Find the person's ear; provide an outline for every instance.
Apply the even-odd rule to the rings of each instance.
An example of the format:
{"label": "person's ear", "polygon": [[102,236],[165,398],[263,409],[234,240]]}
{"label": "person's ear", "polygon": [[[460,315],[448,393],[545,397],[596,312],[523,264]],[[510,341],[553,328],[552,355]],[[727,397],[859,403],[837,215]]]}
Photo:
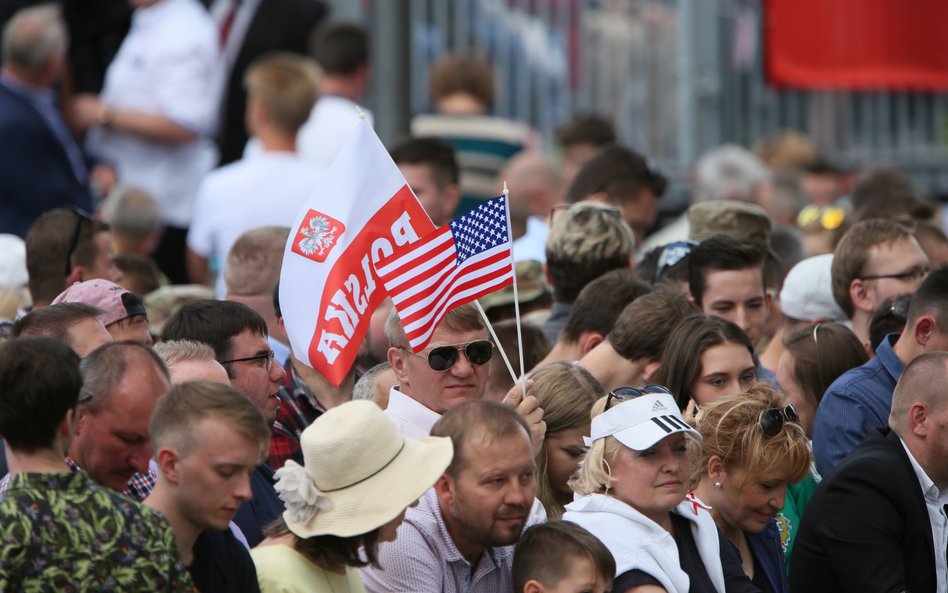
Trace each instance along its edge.
{"label": "person's ear", "polygon": [[387,358],[395,375],[400,385],[405,385],[409,383],[408,379],[407,364],[405,356],[409,354],[402,349],[392,346],[387,350]]}
{"label": "person's ear", "polygon": [[[539,581],[534,579],[530,579],[525,583],[523,593],[546,593],[546,589]],[[515,593],[521,593],[520,591]]]}
{"label": "person's ear", "polygon": [[180,458],[176,450],[169,448],[163,448],[157,452],[155,459],[159,469],[159,473],[167,480],[171,483],[176,484],[180,481]]}
{"label": "person's ear", "polygon": [[591,350],[604,341],[604,336],[597,332],[588,331],[582,333],[580,337],[580,343],[583,355],[587,354]]}
{"label": "person's ear", "polygon": [[928,411],[928,407],[922,402],[916,402],[909,408],[908,415],[909,430],[913,434],[920,437],[924,437],[928,435],[930,431],[927,425]]}
{"label": "person's ear", "polygon": [[849,295],[855,309],[869,311],[874,308],[868,293],[868,287],[864,280],[860,278],[854,278],[851,282],[849,288]]}
{"label": "person's ear", "polygon": [[722,483],[722,479],[725,473],[723,461],[717,455],[711,455],[708,460],[707,465],[707,477],[714,483]]}
{"label": "person's ear", "polygon": [[456,492],[454,479],[445,472],[435,483],[433,487],[436,495],[442,508],[451,508],[454,501]]}
{"label": "person's ear", "polygon": [[925,314],[918,318],[915,322],[912,328],[914,339],[919,346],[925,347],[933,336],[936,330],[936,324],[933,316],[929,314]]}
{"label": "person's ear", "polygon": [[647,382],[651,382],[652,378],[661,366],[661,361],[656,359],[648,359],[643,368],[642,375],[643,380]]}

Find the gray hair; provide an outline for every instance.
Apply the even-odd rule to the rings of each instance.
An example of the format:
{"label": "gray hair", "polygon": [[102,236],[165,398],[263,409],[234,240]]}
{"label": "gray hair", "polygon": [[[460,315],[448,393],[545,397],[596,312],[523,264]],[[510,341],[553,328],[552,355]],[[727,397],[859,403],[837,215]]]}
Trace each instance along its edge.
{"label": "gray hair", "polygon": [[114,233],[139,237],[143,237],[162,228],[162,215],[161,208],[157,201],[147,193],[134,187],[120,186],[109,195],[103,206],[103,215]]}
{"label": "gray hair", "polygon": [[0,42],[4,66],[11,66],[30,73],[38,72],[51,58],[64,55],[68,44],[67,32],[58,7],[53,3],[23,9],[17,12],[4,28]]}
{"label": "gray hair", "polygon": [[96,349],[81,361],[80,368],[83,378],[83,392],[92,395],[87,408],[93,415],[103,408],[108,401],[110,395],[118,389],[131,367],[150,363],[155,372],[170,383],[170,375],[166,365],[153,349],[136,342],[123,341],[108,343]]}
{"label": "gray hair", "polygon": [[362,400],[375,401],[374,392],[374,385],[377,378],[382,372],[391,369],[391,364],[386,361],[372,367],[363,374],[353,387],[352,400]]}
{"label": "gray hair", "polygon": [[705,153],[699,160],[696,166],[695,202],[720,199],[735,199],[743,201],[752,201],[756,187],[767,179],[768,173],[762,161],[749,150],[734,144],[726,144]]}
{"label": "gray hair", "polygon": [[216,356],[212,347],[204,343],[192,340],[171,340],[156,344],[153,348],[156,353],[164,362],[169,368],[178,363],[188,361],[195,360],[200,361],[204,360],[211,361],[216,361]]}

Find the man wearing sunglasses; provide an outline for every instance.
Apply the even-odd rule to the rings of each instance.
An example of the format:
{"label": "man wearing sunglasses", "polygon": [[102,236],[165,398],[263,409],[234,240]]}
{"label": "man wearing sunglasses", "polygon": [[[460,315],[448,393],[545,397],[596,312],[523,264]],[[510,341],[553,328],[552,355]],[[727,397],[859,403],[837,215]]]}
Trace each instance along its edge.
{"label": "man wearing sunglasses", "polygon": [[791,590],[818,593],[828,592],[945,591],[948,586],[946,551],[948,544],[948,525],[943,508],[948,501],[948,401],[944,386],[948,381],[948,352],[931,352],[919,356],[907,366],[894,391],[888,426],[871,430],[865,440],[823,480],[810,500],[795,539],[789,577]]}
{"label": "man wearing sunglasses", "polygon": [[[232,301],[198,300],[184,305],[167,321],[162,330],[161,341],[174,340],[192,340],[209,344],[214,350],[217,361],[223,365],[233,386],[257,406],[270,427],[274,422],[279,404],[278,394],[286,371],[274,359],[274,354],[267,341],[267,325],[261,316],[247,305]],[[280,515],[284,509],[273,487],[273,470],[264,462],[251,475],[252,500],[245,502],[238,510],[234,520],[252,548],[263,539],[262,528]]]}
{"label": "man wearing sunglasses", "polygon": [[121,274],[112,263],[111,233],[107,224],[78,209],[60,208],[45,213],[39,217],[30,229],[25,239],[27,267],[29,274],[29,286],[34,310],[49,305],[59,294],[74,283],[95,279],[102,279],[117,283],[121,281]]}
{"label": "man wearing sunglasses", "polygon": [[412,351],[396,310],[392,310],[384,328],[389,342],[388,359],[400,384],[391,390],[386,415],[395,422],[406,436],[417,438],[428,436],[431,428],[443,413],[467,401],[480,399],[484,394],[488,377],[488,363],[493,355],[494,346],[488,339],[486,327],[474,305],[468,304],[449,310],[433,334],[428,346],[417,354]]}

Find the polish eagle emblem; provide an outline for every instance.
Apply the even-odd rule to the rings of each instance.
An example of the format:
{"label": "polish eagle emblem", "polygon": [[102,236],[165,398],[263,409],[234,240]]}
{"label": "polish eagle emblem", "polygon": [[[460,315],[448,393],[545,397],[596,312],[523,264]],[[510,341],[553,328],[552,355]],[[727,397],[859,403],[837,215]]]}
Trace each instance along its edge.
{"label": "polish eagle emblem", "polygon": [[339,237],[346,228],[343,224],[329,216],[313,210],[309,210],[298,230],[294,242],[292,250],[298,254],[318,262],[324,261],[329,252],[336,243]]}

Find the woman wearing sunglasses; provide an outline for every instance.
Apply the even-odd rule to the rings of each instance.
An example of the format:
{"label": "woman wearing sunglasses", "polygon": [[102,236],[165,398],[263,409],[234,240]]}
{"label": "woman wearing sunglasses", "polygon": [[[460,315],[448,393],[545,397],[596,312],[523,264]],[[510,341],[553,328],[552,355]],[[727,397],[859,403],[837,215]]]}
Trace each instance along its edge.
{"label": "woman wearing sunglasses", "polygon": [[567,481],[576,473],[585,450],[583,438],[590,430],[590,415],[593,405],[605,392],[604,388],[587,370],[575,363],[560,361],[545,366],[528,376],[535,381],[529,393],[535,396],[544,412],[543,420],[546,424],[545,439],[536,456],[537,497],[545,508],[549,519],[562,517],[564,506],[573,500],[573,492]]}
{"label": "woman wearing sunglasses", "polygon": [[666,386],[674,395],[680,410],[691,412],[695,406],[702,407],[726,395],[746,390],[757,384],[757,357],[748,336],[735,324],[720,317],[698,314],[687,318],[674,329],[669,337],[662,356],[661,364],[654,378],[656,383]]}
{"label": "woman wearing sunglasses", "polygon": [[670,593],[731,593],[756,591],[741,569],[740,558],[719,532],[708,509],[698,501],[686,496],[689,485],[689,448],[700,447],[701,435],[685,423],[671,394],[663,387],[651,385],[642,388],[624,387],[612,391],[594,406],[589,448],[571,485],[579,496],[567,506],[563,519],[583,526],[603,542],[617,560],[617,576],[611,587],[614,593],[666,591]]}
{"label": "woman wearing sunglasses", "polygon": [[695,496],[710,506],[715,523],[740,553],[743,571],[762,593],[787,593],[789,587],[784,566],[784,558],[776,516],[783,506],[787,484],[800,481],[807,475],[812,460],[806,434],[793,407],[786,404],[781,396],[768,386],[759,385],[746,392],[727,396],[702,408],[697,417],[697,428],[703,440],[703,451],[694,457],[692,482]]}

